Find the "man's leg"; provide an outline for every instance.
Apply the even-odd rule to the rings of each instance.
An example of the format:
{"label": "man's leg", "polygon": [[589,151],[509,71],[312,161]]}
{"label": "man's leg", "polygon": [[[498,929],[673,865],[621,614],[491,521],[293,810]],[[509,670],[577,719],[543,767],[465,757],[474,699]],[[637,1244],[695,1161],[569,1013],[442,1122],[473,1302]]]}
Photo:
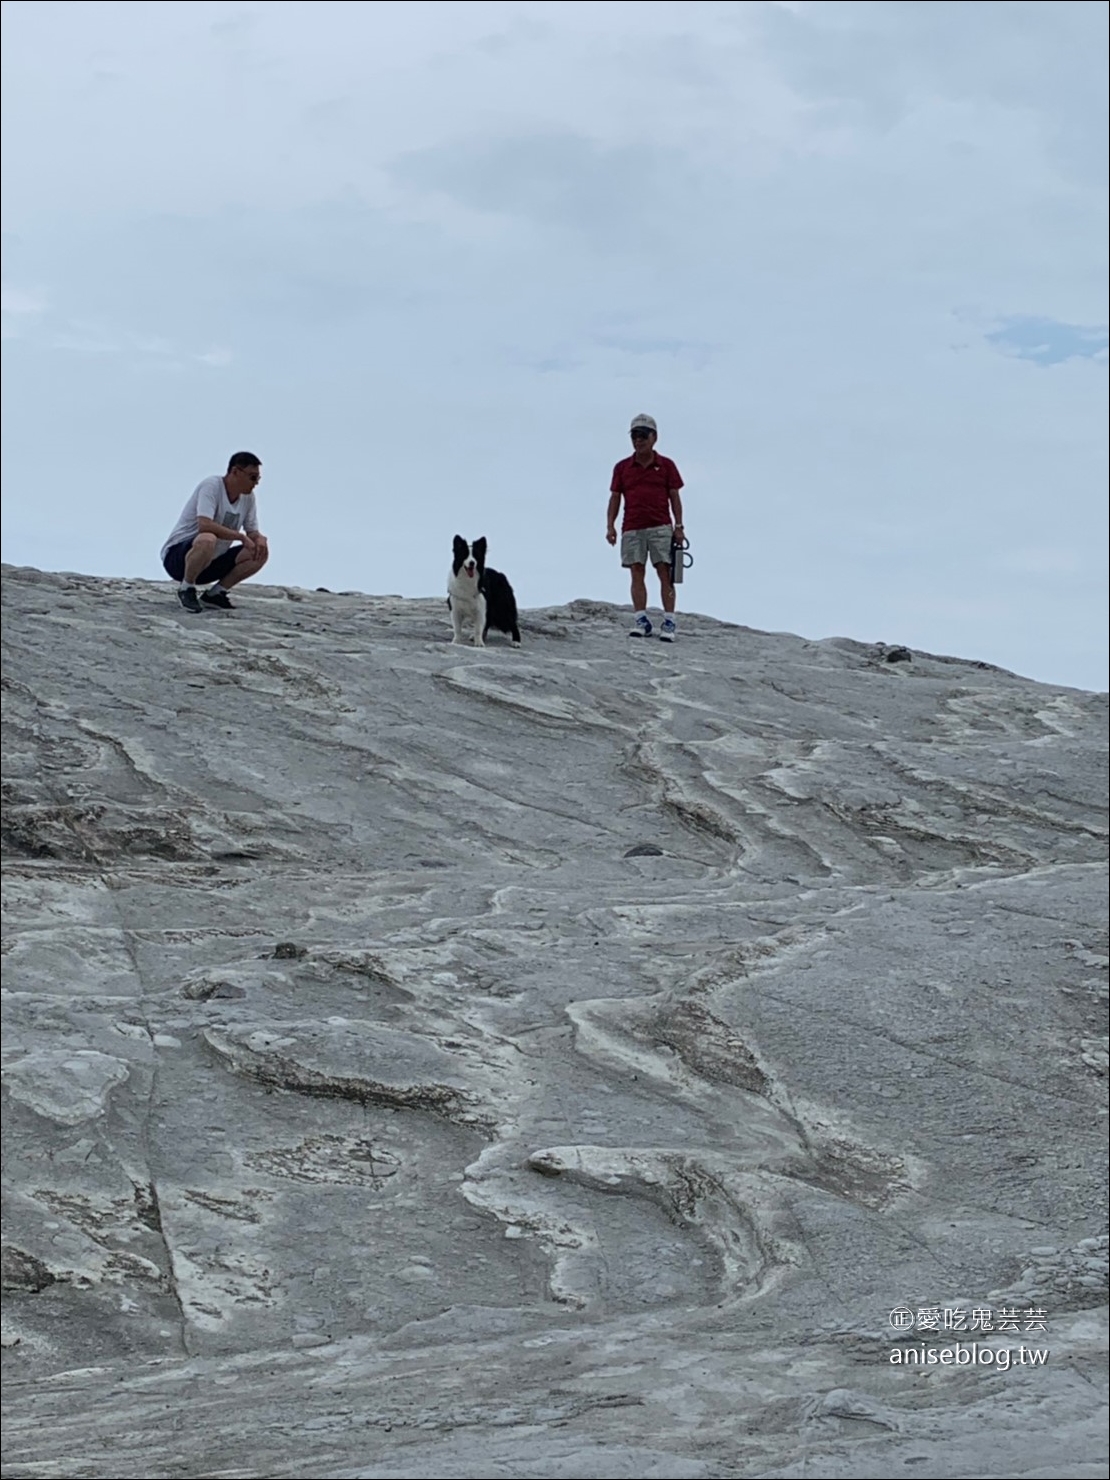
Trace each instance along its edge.
{"label": "man's leg", "polygon": [[628,566],[631,578],[631,594],[635,617],[629,636],[643,638],[653,635],[653,628],[647,613],[646,562],[635,562]]}
{"label": "man's leg", "polygon": [[184,570],[184,583],[191,586],[196,585],[201,574],[214,558],[216,538],[213,534],[197,534],[186,556]]}
{"label": "man's leg", "polygon": [[674,615],[676,596],[675,588],[671,575],[671,570],[669,562],[655,562],[655,568],[660,584],[661,601],[664,609],[664,616],[659,635],[662,641],[670,643],[675,640],[677,629]]}
{"label": "man's leg", "polygon": [[647,606],[646,567],[644,563],[634,563],[629,567],[631,579],[631,599],[634,610],[637,613],[646,611]]}
{"label": "man's leg", "polygon": [[220,577],[219,584],[225,590],[229,590],[239,583],[258,573],[267,562],[268,553],[248,556],[247,547],[241,546],[235,564],[228,573]]}
{"label": "man's leg", "polygon": [[[672,581],[669,563],[656,563],[655,568],[660,583],[661,601],[664,611],[669,614],[673,614],[675,610],[676,598],[675,586]],[[645,606],[646,604],[646,590],[645,592]]]}

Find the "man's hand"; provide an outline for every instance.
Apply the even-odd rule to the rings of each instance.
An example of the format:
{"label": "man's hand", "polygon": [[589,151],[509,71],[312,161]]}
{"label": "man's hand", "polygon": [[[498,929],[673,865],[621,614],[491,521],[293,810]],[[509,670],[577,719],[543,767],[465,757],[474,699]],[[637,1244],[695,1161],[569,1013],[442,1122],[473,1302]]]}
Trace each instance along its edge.
{"label": "man's hand", "polygon": [[611,545],[615,545],[617,540],[617,535],[615,527],[611,525],[607,528],[606,537],[607,542]]}

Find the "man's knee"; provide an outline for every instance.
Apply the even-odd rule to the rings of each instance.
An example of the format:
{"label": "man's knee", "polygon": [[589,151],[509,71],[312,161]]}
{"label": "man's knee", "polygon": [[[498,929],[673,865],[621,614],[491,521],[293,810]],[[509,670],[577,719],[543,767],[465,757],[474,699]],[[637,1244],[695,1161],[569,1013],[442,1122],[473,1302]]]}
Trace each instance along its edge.
{"label": "man's knee", "polygon": [[210,557],[215,549],[217,540],[215,535],[206,532],[197,534],[190,548],[190,553],[203,554]]}
{"label": "man's knee", "polygon": [[627,567],[631,575],[635,579],[644,579],[646,572],[646,563],[640,562],[634,562]]}

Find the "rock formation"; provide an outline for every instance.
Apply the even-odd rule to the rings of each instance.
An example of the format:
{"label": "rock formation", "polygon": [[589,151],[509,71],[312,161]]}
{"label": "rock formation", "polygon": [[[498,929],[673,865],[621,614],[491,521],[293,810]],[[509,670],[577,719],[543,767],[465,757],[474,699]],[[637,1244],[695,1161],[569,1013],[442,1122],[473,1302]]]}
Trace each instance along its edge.
{"label": "rock formation", "polygon": [[989,665],[843,640],[812,642],[684,615],[676,647],[626,640],[627,612],[590,600],[524,614],[523,647],[455,648],[444,601],[244,587],[236,613],[181,614],[167,585],[4,570],[5,1237],[6,1474],[277,1476],[1082,1476],[1103,1474],[1106,1328],[1106,697],[1028,682]]}

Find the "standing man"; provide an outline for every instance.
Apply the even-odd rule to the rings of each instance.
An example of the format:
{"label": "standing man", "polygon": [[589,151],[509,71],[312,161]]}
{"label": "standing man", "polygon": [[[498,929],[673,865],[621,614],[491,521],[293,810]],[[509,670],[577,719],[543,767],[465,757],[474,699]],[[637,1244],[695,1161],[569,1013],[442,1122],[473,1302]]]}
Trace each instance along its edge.
{"label": "standing man", "polygon": [[[204,608],[233,609],[227,592],[240,582],[258,573],[268,560],[268,542],[259,530],[254,491],[261,478],[261,460],[251,452],[236,452],[229,460],[227,473],[206,478],[195,489],[161,552],[162,563],[170,578],[179,582],[178,599],[185,611],[198,614]],[[196,585],[214,582],[198,599]]]}
{"label": "standing man", "polygon": [[659,579],[664,615],[659,635],[662,641],[672,642],[676,637],[675,591],[670,568],[672,539],[685,537],[680,490],[684,483],[674,462],[656,453],[657,427],[653,417],[641,413],[632,419],[630,430],[634,453],[615,465],[607,514],[607,542],[616,544],[616,518],[623,497],[624,505],[621,541],[622,566],[631,571],[631,595],[635,616],[629,637],[650,637],[654,631],[647,614],[646,564],[650,558]]}

